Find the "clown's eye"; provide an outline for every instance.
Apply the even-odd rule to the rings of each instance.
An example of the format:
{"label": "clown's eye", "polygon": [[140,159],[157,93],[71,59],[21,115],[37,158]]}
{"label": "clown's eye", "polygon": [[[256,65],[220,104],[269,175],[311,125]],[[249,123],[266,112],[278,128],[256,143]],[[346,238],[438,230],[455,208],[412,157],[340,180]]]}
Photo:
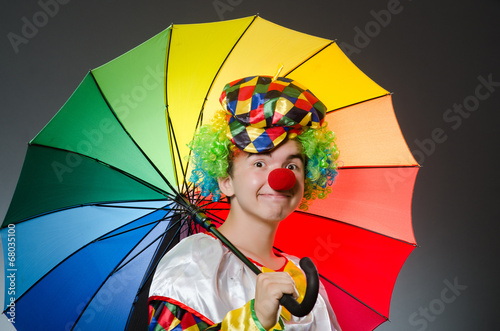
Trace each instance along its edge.
{"label": "clown's eye", "polygon": [[298,166],[295,164],[290,164],[286,166],[286,169],[293,170],[291,171],[298,169]]}
{"label": "clown's eye", "polygon": [[254,166],[258,168],[261,168],[265,166],[265,163],[261,161],[258,161],[254,163]]}

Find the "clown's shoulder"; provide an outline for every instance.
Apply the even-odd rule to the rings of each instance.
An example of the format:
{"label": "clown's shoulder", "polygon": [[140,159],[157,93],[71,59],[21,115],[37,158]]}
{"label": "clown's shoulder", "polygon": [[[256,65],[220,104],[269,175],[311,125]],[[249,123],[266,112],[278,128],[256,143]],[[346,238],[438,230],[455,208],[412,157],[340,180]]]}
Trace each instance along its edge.
{"label": "clown's shoulder", "polygon": [[[181,273],[185,273],[186,269],[190,268],[194,266],[198,269],[202,270],[213,269],[214,267],[211,261],[219,261],[224,254],[224,250],[221,244],[213,237],[202,233],[199,233],[183,239],[165,255],[163,257],[159,263],[156,270],[156,274],[167,272],[175,279],[177,274]],[[196,264],[192,264],[195,260]]]}

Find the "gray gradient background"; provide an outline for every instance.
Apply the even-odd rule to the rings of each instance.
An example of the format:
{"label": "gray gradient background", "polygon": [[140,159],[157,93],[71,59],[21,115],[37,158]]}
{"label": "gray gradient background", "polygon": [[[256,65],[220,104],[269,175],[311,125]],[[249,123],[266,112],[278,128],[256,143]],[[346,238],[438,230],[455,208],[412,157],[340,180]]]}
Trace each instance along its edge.
{"label": "gray gradient background", "polygon": [[[499,297],[497,243],[499,215],[495,205],[499,199],[498,155],[500,87],[495,87],[488,97],[455,128],[442,117],[446,111],[474,95],[480,76],[500,82],[499,48],[500,32],[500,1],[459,1],[401,0],[398,14],[392,15],[390,23],[370,38],[370,42],[349,56],[366,74],[388,90],[394,92],[393,98],[396,114],[408,145],[422,166],[416,181],[413,203],[413,220],[416,239],[420,246],[409,257],[400,274],[394,290],[389,323],[384,324],[376,330],[498,330],[496,323]],[[19,53],[15,53],[7,37],[9,31],[21,35],[22,17],[30,20],[41,8],[36,0],[4,1],[0,15],[0,105],[0,219],[5,215],[21,169],[28,141],[36,135],[64,103],[88,71],[116,57],[151,37],[173,23],[197,23],[244,17],[257,14],[278,24],[310,34],[355,45],[356,27],[362,30],[374,18],[371,13],[387,8],[389,0],[364,1],[318,1],[211,0],[163,1],[158,0],[134,1],[67,1],[27,44],[19,46]],[[441,129],[445,136],[427,154],[418,142],[427,141],[436,129]],[[441,297],[447,281],[461,285],[456,295],[448,290],[446,304]],[[221,13],[215,9],[214,2],[225,3],[232,9]],[[0,321],[0,329],[7,330],[6,321]]]}

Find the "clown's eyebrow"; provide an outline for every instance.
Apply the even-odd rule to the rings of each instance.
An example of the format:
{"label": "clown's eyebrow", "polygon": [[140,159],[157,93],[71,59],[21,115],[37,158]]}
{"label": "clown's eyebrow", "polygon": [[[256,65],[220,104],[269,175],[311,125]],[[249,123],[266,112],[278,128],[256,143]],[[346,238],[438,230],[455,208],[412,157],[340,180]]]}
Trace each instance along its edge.
{"label": "clown's eyebrow", "polygon": [[288,156],[287,159],[288,160],[296,159],[300,159],[304,164],[305,160],[305,155],[301,153],[296,153],[298,154],[293,154]]}
{"label": "clown's eyebrow", "polygon": [[[298,154],[292,154],[287,156],[286,159],[288,161],[294,159],[298,159],[302,161],[304,164],[305,160],[305,155],[301,153],[296,153]],[[255,156],[255,157],[262,156],[271,157],[272,151],[267,151],[269,152],[255,153],[249,153],[247,154],[247,158],[249,158]]]}
{"label": "clown's eyebrow", "polygon": [[270,156],[271,152],[267,151],[269,152],[253,153],[247,153],[246,158],[254,157],[265,156]]}
{"label": "clown's eyebrow", "polygon": [[306,156],[305,155],[301,153],[299,153],[290,155],[286,158],[287,160],[287,161],[295,159],[299,159],[303,163],[305,164],[306,160]]}

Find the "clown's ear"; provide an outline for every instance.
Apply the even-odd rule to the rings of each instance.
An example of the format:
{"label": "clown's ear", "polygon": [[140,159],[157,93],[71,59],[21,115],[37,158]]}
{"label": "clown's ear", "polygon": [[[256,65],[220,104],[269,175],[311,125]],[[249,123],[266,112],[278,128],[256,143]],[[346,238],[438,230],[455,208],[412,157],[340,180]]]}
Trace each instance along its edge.
{"label": "clown's ear", "polygon": [[229,198],[234,196],[234,192],[232,179],[229,175],[223,178],[218,178],[219,190],[220,188],[221,192]]}

